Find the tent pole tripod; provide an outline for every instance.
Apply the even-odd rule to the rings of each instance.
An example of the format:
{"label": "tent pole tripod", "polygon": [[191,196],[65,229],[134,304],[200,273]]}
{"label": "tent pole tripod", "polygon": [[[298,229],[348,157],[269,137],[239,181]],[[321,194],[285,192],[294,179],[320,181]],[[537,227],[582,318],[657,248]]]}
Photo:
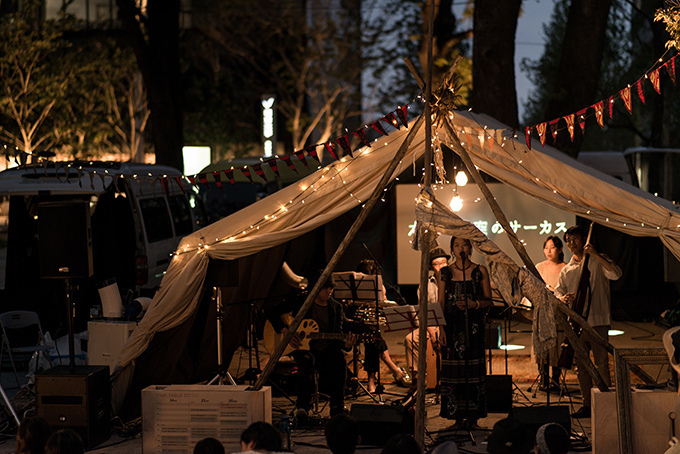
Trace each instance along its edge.
{"label": "tent pole tripod", "polygon": [[208,383],[210,385],[216,383],[220,385],[228,384],[233,385],[237,385],[228,370],[228,365],[225,365],[223,360],[222,333],[223,309],[221,288],[217,286],[213,288],[213,298],[216,303],[216,316],[217,324],[216,328],[217,346],[218,374]]}

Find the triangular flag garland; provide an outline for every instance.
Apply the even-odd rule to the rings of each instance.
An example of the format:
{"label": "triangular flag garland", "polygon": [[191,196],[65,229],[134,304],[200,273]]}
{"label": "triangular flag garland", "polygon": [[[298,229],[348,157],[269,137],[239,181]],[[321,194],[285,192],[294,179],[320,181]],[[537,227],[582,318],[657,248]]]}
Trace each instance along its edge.
{"label": "triangular flag garland", "polygon": [[215,184],[221,190],[223,190],[220,174],[221,172],[218,170],[212,172]]}
{"label": "triangular flag garland", "polygon": [[351,148],[349,142],[348,136],[346,135],[336,139],[337,142],[341,147],[346,155],[353,157]]}
{"label": "triangular flag garland", "polygon": [[226,169],[228,170],[224,170],[225,175],[227,176],[234,190],[236,190],[236,186],[235,182],[234,173],[233,169]]}
{"label": "triangular flag garland", "polygon": [[526,127],[525,128],[525,138],[528,149],[531,150],[531,134],[532,126],[528,126]]}
{"label": "triangular flag garland", "polygon": [[258,176],[259,176],[267,183],[269,183],[269,181],[266,176],[262,168],[262,164],[255,164],[251,166]]}
{"label": "triangular flag garland", "polygon": [[[607,105],[606,109],[610,119],[613,119],[614,105],[617,98],[622,100],[629,114],[632,114],[632,87],[634,86],[638,97],[644,105],[646,102],[644,91],[644,80],[649,80],[657,94],[661,93],[660,74],[661,68],[665,68],[667,73],[675,85],[675,66],[677,54],[661,65],[656,64],[646,73],[633,84],[626,87],[621,90],[616,94],[585,108],[578,111],[553,120],[536,125],[532,125],[525,128],[526,135],[530,135],[531,131],[535,128],[542,145],[546,143],[545,124],[550,125],[550,131],[554,140],[561,129],[558,125],[560,119],[564,119],[572,142],[574,139],[574,119],[578,122],[582,133],[584,133],[588,109],[592,108],[599,126],[604,128],[604,119],[605,101]],[[530,137],[526,138],[527,145],[530,149]]]}
{"label": "triangular flag garland", "polygon": [[305,148],[305,150],[309,156],[310,156],[318,162],[320,163],[320,160],[316,150],[317,145],[310,145]]}
{"label": "triangular flag garland", "polygon": [[309,169],[309,166],[306,160],[305,154],[304,150],[294,151],[295,156],[302,162],[307,169]]}
{"label": "triangular flag garland", "polygon": [[239,168],[243,174],[247,177],[251,184],[254,184],[254,181],[251,175],[251,173],[248,167],[249,166],[243,166]]}
{"label": "triangular flag garland", "polygon": [[288,166],[292,170],[297,174],[298,174],[298,172],[294,164],[291,159],[290,155],[285,155],[284,157],[283,155],[280,159],[285,162]]}

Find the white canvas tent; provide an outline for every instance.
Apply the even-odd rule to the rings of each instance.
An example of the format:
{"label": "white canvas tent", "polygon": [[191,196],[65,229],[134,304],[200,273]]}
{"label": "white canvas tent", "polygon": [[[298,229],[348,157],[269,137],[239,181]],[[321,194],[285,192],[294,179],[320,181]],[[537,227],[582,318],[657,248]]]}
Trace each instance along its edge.
{"label": "white canvas tent", "polygon": [[[210,259],[236,259],[246,257],[282,244],[329,222],[366,201],[408,133],[403,128],[377,140],[371,147],[357,150],[353,159],[345,157],[280,191],[183,239],[147,312],[122,352],[118,366],[122,370],[113,393],[126,393],[126,384],[134,372],[135,360],[145,351],[156,334],[176,327],[189,318],[196,309]],[[658,237],[675,256],[680,258],[680,216],[675,205],[585,166],[549,146],[542,147],[538,141],[533,140],[531,150],[527,147],[523,136],[511,138],[510,129],[487,116],[455,111],[452,120],[460,139],[478,168],[501,181],[546,203],[632,235]],[[425,133],[422,128],[414,139],[393,178],[413,164],[423,154]],[[439,136],[443,143],[452,140],[439,130]],[[413,173],[422,174],[422,169],[413,168]]]}

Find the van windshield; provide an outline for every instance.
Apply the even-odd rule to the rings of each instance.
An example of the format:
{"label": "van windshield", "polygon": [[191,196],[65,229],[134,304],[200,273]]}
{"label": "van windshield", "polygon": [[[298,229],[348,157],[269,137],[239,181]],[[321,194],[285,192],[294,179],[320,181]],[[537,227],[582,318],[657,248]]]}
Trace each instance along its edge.
{"label": "van windshield", "polygon": [[163,197],[139,199],[139,203],[143,218],[148,242],[151,243],[172,238],[173,235],[168,208]]}

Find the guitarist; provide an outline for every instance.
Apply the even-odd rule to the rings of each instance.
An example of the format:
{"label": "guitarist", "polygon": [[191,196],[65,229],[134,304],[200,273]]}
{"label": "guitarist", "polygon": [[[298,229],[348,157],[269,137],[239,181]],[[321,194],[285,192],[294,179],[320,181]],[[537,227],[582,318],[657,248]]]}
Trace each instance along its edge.
{"label": "guitarist", "polygon": [[[572,226],[565,231],[564,240],[573,255],[570,261],[561,271],[555,293],[565,304],[571,305],[575,302],[576,291],[579,287],[579,278],[581,274],[581,264],[586,261],[590,276],[589,280],[586,284],[585,304],[582,315],[593,328],[603,339],[608,340],[608,332],[611,322],[611,306],[609,280],[618,280],[622,274],[621,268],[605,255],[599,253],[587,240],[589,231],[583,226]],[[602,376],[607,386],[611,386],[608,352],[596,342],[591,342],[589,335],[584,330],[580,337],[588,354],[592,349],[595,365]],[[578,368],[577,374],[583,399],[583,406],[571,416],[578,418],[589,418],[591,411],[591,396],[592,380],[587,371]]]}
{"label": "guitarist", "polygon": [[[309,350],[296,350],[291,353],[298,367],[296,413],[297,417],[302,419],[306,418],[311,407],[311,396],[314,389],[313,373],[315,368],[319,373],[319,389],[330,396],[330,416],[344,412],[344,392],[346,372],[346,363],[344,351],[350,351],[356,341],[356,337],[352,334],[348,334],[344,340],[314,339],[309,342]],[[332,274],[321,288],[304,318],[314,320],[319,326],[319,333],[342,333],[343,321],[343,307],[338,301],[332,298],[335,283]],[[297,307],[291,308],[282,307],[276,308],[279,316],[291,310],[295,313],[299,310],[302,301],[298,301]],[[286,334],[288,326],[280,321],[276,324],[274,319],[270,319],[274,328]],[[324,270],[318,270],[310,282],[309,289],[313,288]],[[291,339],[291,345],[296,348],[301,347],[301,340],[298,333]],[[283,321],[283,316],[278,318]]]}

